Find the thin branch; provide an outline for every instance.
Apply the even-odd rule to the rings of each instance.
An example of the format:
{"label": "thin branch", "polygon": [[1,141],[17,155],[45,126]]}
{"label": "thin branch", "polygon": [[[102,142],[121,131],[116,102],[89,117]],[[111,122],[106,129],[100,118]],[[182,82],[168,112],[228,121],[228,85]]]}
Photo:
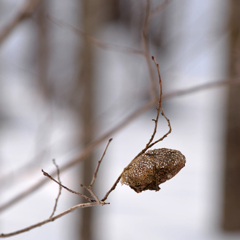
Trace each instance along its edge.
{"label": "thin branch", "polygon": [[[99,168],[104,156],[105,156],[105,154],[111,141],[112,141],[112,137],[108,142],[100,159],[98,162],[95,172],[94,172],[92,180],[89,186],[87,187],[81,184],[81,188],[82,187],[89,191],[89,192],[94,198],[97,202],[101,202],[100,201],[97,196],[96,196],[92,190],[92,187],[96,179]],[[103,201],[102,199],[101,201]]]}
{"label": "thin branch", "polygon": [[[117,179],[113,185],[110,189],[106,194],[102,200],[103,201],[105,201],[111,192],[115,189],[121,178],[123,173],[131,164],[134,159],[146,152],[146,150],[153,146],[154,145],[158,142],[163,140],[163,139],[167,137],[167,135],[171,133],[171,127],[169,119],[166,117],[164,113],[161,105],[162,101],[162,82],[160,72],[159,65],[156,61],[154,57],[155,56],[152,56],[152,60],[153,60],[157,68],[158,73],[159,85],[160,92],[159,95],[158,106],[157,111],[157,115],[156,119],[154,119],[155,124],[154,128],[153,133],[148,143],[147,143],[145,148],[134,158],[122,172]],[[152,143],[153,140],[157,131],[158,120],[159,118],[160,112],[161,110],[161,113],[167,121],[168,122],[169,130],[163,137]]]}
{"label": "thin branch", "polygon": [[82,184],[80,184],[80,186],[88,191],[92,196],[95,200],[91,200],[94,201],[95,201],[99,203],[101,201],[99,199],[94,192],[93,192],[91,187],[89,186],[85,186]]}
{"label": "thin branch", "polygon": [[5,39],[15,28],[21,22],[27,18],[32,17],[30,16],[34,13],[41,2],[43,0],[29,0],[29,2],[28,0],[22,9],[21,9],[17,15],[3,30],[0,34],[0,43],[2,43]]}
{"label": "thin branch", "polygon": [[94,183],[96,179],[98,170],[101,163],[108,147],[112,139],[109,139],[101,158],[98,162],[97,167],[93,175],[92,181],[88,187],[81,185],[81,187],[83,187],[87,189],[93,197],[96,200],[93,200],[82,194],[74,191],[61,184],[60,179],[60,175],[59,168],[53,159],[53,162],[57,169],[58,179],[58,181],[56,180],[43,170],[42,171],[44,175],[45,176],[49,178],[53,181],[60,185],[59,186],[64,188],[70,192],[79,195],[83,197],[89,201],[89,203],[82,203],[70,208],[67,210],[53,217],[54,214],[57,206],[57,204],[60,194],[57,197],[53,212],[49,218],[43,221],[20,230],[6,234],[0,234],[0,238],[8,237],[20,234],[31,230],[37,227],[39,227],[47,223],[55,220],[77,209],[77,208],[81,208],[92,207],[98,205],[103,205],[110,204],[103,201],[100,201],[96,195],[92,190],[92,186]]}
{"label": "thin branch", "polygon": [[143,54],[143,51],[131,48],[132,47],[127,47],[105,42],[95,38],[87,34],[79,29],[68,24],[51,16],[47,15],[47,18],[52,22],[61,27],[65,27],[69,29],[82,37],[84,37],[88,40],[93,44],[98,47],[107,50],[114,50],[114,51],[126,53],[131,54]]}
{"label": "thin branch", "polygon": [[97,166],[95,171],[91,182],[89,186],[91,188],[93,185],[96,179],[99,168],[104,156],[105,156],[105,154],[111,141],[112,141],[112,138],[110,139],[109,140],[100,159],[98,162]]}
{"label": "thin branch", "polygon": [[122,172],[117,179],[113,185],[110,189],[106,194],[102,200],[100,201],[105,201],[108,197],[111,192],[115,189],[120,180],[122,176],[122,173],[124,172]]}
{"label": "thin branch", "polygon": [[53,217],[55,212],[57,208],[58,201],[61,194],[62,186],[60,178],[60,173],[59,168],[54,159],[53,158],[53,163],[55,166],[57,170],[57,174],[58,182],[60,183],[59,186],[59,191],[57,197],[55,201],[55,203],[52,214],[50,216],[51,219]]}
{"label": "thin branch", "polygon": [[198,86],[196,86],[181,90],[176,90],[166,94],[163,97],[163,99],[171,99],[176,97],[183,96],[198,92],[215,88],[225,86],[237,85],[236,86],[240,85],[240,78],[231,79],[233,78],[229,79],[227,79],[222,81],[218,81],[207,83],[202,84]]}
{"label": "thin branch", "polygon": [[70,189],[67,187],[63,185],[59,182],[53,178],[53,177],[43,170],[42,171],[44,176],[48,177],[49,178],[53,181],[58,184],[65,189],[70,192],[80,196],[91,202],[92,200],[92,199],[83,194],[80,193]]}
{"label": "thin branch", "polygon": [[156,84],[156,80],[154,74],[154,70],[152,66],[150,53],[149,49],[148,32],[149,23],[150,5],[151,0],[146,0],[146,9],[144,21],[142,29],[142,44],[143,54],[147,63],[148,68],[151,82],[151,98],[152,100],[156,100],[157,99]]}
{"label": "thin branch", "polygon": [[149,17],[149,21],[150,20],[155,16],[158,14],[169,4],[170,0],[166,0],[157,7],[150,11]]}
{"label": "thin branch", "polygon": [[[156,61],[154,56],[153,55],[152,59],[154,62],[157,68],[158,74],[159,83],[160,93],[158,105],[157,114],[156,120],[154,120],[155,122],[155,127],[152,136],[149,141],[145,148],[140,154],[140,155],[144,153],[146,150],[150,148],[157,143],[161,141],[165,138],[170,134],[172,130],[171,126],[170,121],[166,116],[164,113],[162,106],[162,82],[161,78],[159,65]],[[158,122],[159,116],[160,110],[162,115],[165,118],[168,123],[169,131],[161,138],[152,143],[153,140],[155,136],[157,129]]]}
{"label": "thin branch", "polygon": [[172,130],[171,126],[170,121],[165,115],[163,111],[163,109],[161,109],[161,113],[164,117],[168,123],[169,131],[162,137],[149,145],[149,149],[150,148],[157,143],[163,140],[170,134]]}
{"label": "thin branch", "polygon": [[103,205],[110,204],[102,201],[98,202],[83,203],[76,205],[61,213],[51,218],[49,218],[36,224],[30,226],[26,228],[24,228],[20,230],[5,234],[4,233],[0,234],[0,238],[10,237],[16,235],[29,231],[33,229],[41,226],[47,223],[54,221],[59,218],[79,208],[84,208],[91,207],[99,205]]}
{"label": "thin branch", "polygon": [[150,148],[151,147],[149,147],[153,140],[155,136],[157,129],[158,122],[161,109],[163,113],[162,106],[162,82],[160,72],[159,65],[156,61],[154,56],[152,56],[152,60],[153,60],[157,68],[158,73],[159,85],[159,99],[158,103],[157,114],[156,119],[153,119],[153,120],[155,123],[155,125],[153,133],[148,143],[147,143],[145,148],[140,152],[138,156],[144,153],[145,151],[146,153],[146,150]]}

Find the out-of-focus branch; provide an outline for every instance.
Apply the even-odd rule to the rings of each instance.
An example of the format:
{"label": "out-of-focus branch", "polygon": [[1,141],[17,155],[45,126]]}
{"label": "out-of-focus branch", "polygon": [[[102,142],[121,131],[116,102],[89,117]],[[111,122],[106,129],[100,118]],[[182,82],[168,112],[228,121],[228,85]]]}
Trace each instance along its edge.
{"label": "out-of-focus branch", "polygon": [[215,88],[225,86],[236,85],[236,86],[240,85],[240,79],[236,78],[237,79],[228,79],[221,81],[217,81],[209,83],[202,84],[198,86],[191,87],[186,89],[178,90],[168,93],[164,95],[163,94],[163,99],[173,98],[176,97],[188,95],[193,93],[198,92]]}
{"label": "out-of-focus branch", "polygon": [[18,24],[27,18],[31,17],[33,13],[34,13],[41,2],[43,0],[30,0],[26,2],[26,3],[23,7],[15,17],[0,33],[0,43],[2,43],[5,39],[15,28]]}
{"label": "out-of-focus branch", "polygon": [[72,26],[71,25],[64,22],[51,16],[47,15],[47,18],[52,22],[61,27],[65,27],[67,28],[78,35],[79,35],[86,38],[93,44],[98,47],[105,50],[108,50],[120,52],[131,54],[143,54],[143,51],[129,47],[122,46],[111,43],[108,43],[100,40],[89,35],[77,28]]}
{"label": "out-of-focus branch", "polygon": [[149,49],[149,39],[148,33],[149,25],[149,21],[151,1],[150,0],[146,0],[146,8],[144,21],[142,29],[142,43],[143,55],[145,58],[147,65],[150,77],[151,83],[151,99],[155,101],[157,101],[158,100],[157,95],[157,90],[156,92],[157,87],[156,83],[157,83],[155,76],[154,70],[152,66],[151,57]]}
{"label": "out-of-focus branch", "polygon": [[[149,101],[148,103],[136,110],[116,126],[105,134],[94,141],[85,148],[79,157],[70,161],[59,169],[63,172],[80,162],[83,161],[86,156],[90,153],[101,143],[105,140],[108,139],[121,129],[130,123],[142,114],[156,105],[158,100],[154,101]],[[194,93],[214,88],[224,86],[233,85],[240,86],[240,79],[233,79],[230,81],[228,80],[220,81],[204,84],[186,89],[171,92],[163,95],[162,99],[164,100],[176,97],[183,96]],[[23,191],[19,194],[14,197],[6,203],[0,206],[0,212],[5,210],[24,198],[30,194],[34,192],[47,183],[47,179],[43,179],[38,182],[28,189]],[[51,173],[52,177],[58,173],[55,171]]]}
{"label": "out-of-focus branch", "polygon": [[170,0],[165,0],[164,2],[152,10],[150,11],[149,18],[150,20],[155,16],[158,14],[169,4]]}

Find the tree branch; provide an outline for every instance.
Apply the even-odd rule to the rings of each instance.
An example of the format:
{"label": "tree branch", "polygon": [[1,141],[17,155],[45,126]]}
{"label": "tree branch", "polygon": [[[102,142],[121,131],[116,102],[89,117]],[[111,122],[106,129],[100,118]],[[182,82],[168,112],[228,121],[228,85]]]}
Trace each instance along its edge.
{"label": "tree branch", "polygon": [[[146,146],[128,165],[122,172],[117,179],[113,185],[110,189],[106,194],[102,200],[103,201],[105,201],[111,192],[114,190],[121,179],[123,172],[131,165],[132,161],[138,157],[139,156],[145,153],[147,150],[158,142],[161,141],[168,136],[171,132],[171,125],[169,120],[165,115],[162,108],[161,103],[162,105],[162,82],[160,73],[159,64],[158,64],[153,55],[152,59],[157,67],[159,83],[159,93],[160,91],[158,103],[157,114],[156,120],[154,119],[155,124],[154,128],[153,133],[149,141],[146,145]],[[162,114],[167,121],[168,122],[169,130],[164,136],[152,143],[153,140],[157,131],[158,120],[159,118],[160,112],[160,110]]]}
{"label": "tree branch", "polygon": [[151,83],[151,99],[154,100],[158,99],[156,89],[157,89],[155,76],[154,75],[154,71],[152,66],[150,53],[149,48],[148,32],[150,11],[150,0],[146,0],[146,9],[144,21],[142,29],[142,43],[143,55],[145,58],[147,65],[150,77]]}
{"label": "tree branch", "polygon": [[53,217],[55,212],[57,208],[58,201],[60,197],[62,188],[61,183],[60,176],[60,172],[59,168],[54,159],[53,158],[53,163],[55,166],[57,170],[57,172],[58,182],[60,183],[59,187],[59,191],[56,199],[55,202],[54,206],[53,211],[50,216],[49,218],[52,218]]}
{"label": "tree branch", "polygon": [[89,201],[92,201],[92,199],[83,194],[80,193],[68,188],[69,187],[67,187],[63,185],[59,182],[53,178],[53,177],[43,170],[42,171],[44,176],[48,177],[49,178],[63,188],[72,193],[80,196],[84,198]]}
{"label": "tree branch", "polygon": [[88,40],[93,44],[98,47],[105,50],[109,50],[126,53],[131,54],[142,54],[144,53],[140,50],[139,50],[129,47],[122,46],[110,43],[105,42],[91,36],[77,28],[72,26],[71,25],[64,22],[51,16],[47,15],[47,18],[52,22],[61,27],[65,27],[69,29],[78,35],[82,36],[80,37],[84,37]]}
{"label": "tree branch", "polygon": [[43,0],[31,0],[27,1],[23,8],[19,12],[15,18],[9,23],[8,24],[3,30],[0,34],[0,43],[2,43],[5,39],[17,26],[20,23],[27,18],[32,17],[30,16],[34,13],[41,2]]}
{"label": "tree branch", "polygon": [[150,11],[149,17],[149,21],[150,20],[155,16],[158,14],[169,4],[170,0],[166,0],[157,7]]}
{"label": "tree branch", "polygon": [[[110,204],[109,203],[102,201],[101,202],[92,190],[92,187],[95,181],[101,163],[108,147],[112,139],[110,139],[107,144],[103,153],[102,156],[98,162],[96,169],[93,175],[92,181],[88,187],[84,187],[82,184],[81,186],[87,189],[95,200],[92,199],[83,194],[74,191],[61,184],[60,179],[60,174],[59,169],[57,165],[54,160],[53,162],[57,169],[59,182],[56,180],[51,176],[43,170],[42,171],[44,175],[45,176],[49,178],[56,183],[70,192],[79,195],[89,201],[89,203],[83,203],[76,205],[61,213],[53,217],[53,215],[55,211],[59,197],[57,197],[53,212],[49,218],[36,224],[30,226],[22,229],[20,230],[5,234],[4,233],[0,234],[0,238],[3,238],[12,236],[20,234],[26,232],[50,222],[55,220],[79,208],[93,207],[93,206]],[[60,195],[61,194],[57,195],[60,196]]]}
{"label": "tree branch", "polygon": [[0,238],[3,238],[12,236],[16,235],[29,231],[33,229],[41,226],[46,224],[47,223],[54,221],[59,218],[79,208],[93,207],[93,206],[109,204],[110,203],[106,203],[102,201],[101,200],[100,204],[97,202],[83,203],[76,205],[61,213],[53,217],[47,219],[36,224],[30,226],[26,228],[24,228],[20,230],[5,234],[4,233],[0,234]]}

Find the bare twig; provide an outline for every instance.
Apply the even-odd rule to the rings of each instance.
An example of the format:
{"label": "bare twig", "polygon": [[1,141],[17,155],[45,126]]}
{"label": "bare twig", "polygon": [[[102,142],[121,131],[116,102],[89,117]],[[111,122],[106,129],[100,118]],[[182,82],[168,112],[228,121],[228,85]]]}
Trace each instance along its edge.
{"label": "bare twig", "polygon": [[84,208],[91,207],[99,205],[103,205],[110,204],[102,201],[98,202],[100,203],[96,202],[82,203],[74,206],[63,212],[51,218],[49,218],[36,224],[30,226],[26,228],[20,230],[5,234],[4,233],[0,234],[0,238],[3,238],[12,236],[16,235],[29,231],[33,229],[41,226],[47,223],[54,221],[59,218],[79,208]]}
{"label": "bare twig", "polygon": [[112,138],[110,139],[109,140],[101,157],[99,161],[98,162],[96,169],[93,175],[93,177],[89,186],[85,186],[81,184],[80,186],[84,188],[93,196],[96,201],[100,203],[102,200],[100,201],[97,196],[96,196],[92,190],[92,187],[96,179],[99,168],[103,158],[111,141],[112,141]]}
{"label": "bare twig", "polygon": [[[141,154],[145,152],[148,149],[157,143],[161,141],[168,136],[171,132],[172,131],[170,121],[166,116],[164,113],[162,106],[162,83],[161,78],[159,65],[156,61],[153,55],[152,59],[154,62],[157,68],[159,81],[160,94],[158,106],[157,112],[157,116],[155,122],[155,126],[153,134],[145,148]],[[169,131],[161,138],[152,143],[153,140],[157,130],[157,126],[159,117],[160,110],[162,115],[165,118],[168,123]]]}
{"label": "bare twig", "polygon": [[61,187],[60,173],[59,168],[54,159],[53,158],[53,163],[55,166],[57,170],[57,174],[58,182],[60,183],[59,187],[59,191],[57,197],[55,201],[55,203],[52,214],[50,216],[51,219],[53,217],[56,210],[59,198],[61,194],[62,186]]}
{"label": "bare twig", "polygon": [[166,138],[171,132],[172,130],[171,126],[170,121],[165,115],[163,111],[163,108],[161,112],[161,113],[168,123],[169,131],[164,135],[162,135],[164,136],[154,142],[150,144],[149,144],[148,148],[151,148],[152,146]]}
{"label": "bare twig", "polygon": [[109,140],[101,157],[100,160],[99,160],[95,171],[91,182],[89,186],[90,187],[92,187],[96,179],[99,168],[104,156],[105,156],[105,154],[109,145],[112,140],[112,138],[110,139]]}
{"label": "bare twig", "polygon": [[92,201],[92,199],[83,194],[80,193],[68,188],[69,187],[67,187],[63,185],[59,182],[56,180],[50,175],[42,169],[43,175],[49,178],[53,181],[58,184],[65,189],[70,192],[80,196],[84,198],[89,201]]}
{"label": "bare twig", "polygon": [[22,9],[21,9],[17,15],[3,30],[0,34],[0,42],[1,44],[4,40],[14,29],[20,22],[29,17],[33,14],[39,5],[41,1],[42,0],[29,0],[29,2],[28,0]]}
{"label": "bare twig", "polygon": [[154,56],[152,56],[152,60],[153,60],[157,68],[158,73],[159,85],[159,99],[158,103],[157,114],[156,119],[153,119],[153,120],[155,123],[155,125],[153,133],[148,143],[147,143],[145,148],[140,152],[138,156],[144,153],[148,149],[154,138],[157,130],[157,128],[160,112],[161,110],[163,113],[162,104],[162,82],[160,72],[159,65],[156,61]]}
{"label": "bare twig", "polygon": [[[157,115],[156,119],[152,120],[155,122],[155,126],[153,132],[153,133],[149,141],[146,145],[146,146],[128,165],[122,172],[117,179],[113,185],[110,189],[106,194],[102,200],[103,201],[105,201],[111,192],[115,189],[121,178],[123,173],[131,164],[133,160],[147,151],[147,150],[158,142],[161,141],[168,136],[171,132],[171,125],[169,120],[165,115],[164,113],[161,105],[162,101],[162,84],[160,72],[159,65],[156,61],[154,57],[152,57],[152,59],[154,62],[157,68],[158,73],[159,85],[160,91],[159,98],[158,102]],[[152,143],[153,140],[157,131],[158,120],[159,118],[160,112],[161,110],[161,113],[167,121],[168,122],[169,130],[164,136]]]}
{"label": "bare twig", "polygon": [[124,172],[122,172],[117,179],[113,185],[110,189],[106,194],[102,200],[100,201],[105,201],[108,197],[111,192],[115,189],[120,180],[122,176],[122,173]]}
{"label": "bare twig", "polygon": [[152,66],[150,53],[149,49],[148,32],[149,23],[150,5],[151,0],[146,0],[146,9],[144,21],[142,29],[142,44],[143,54],[147,63],[148,68],[151,82],[151,98],[152,100],[156,100],[157,99],[157,95],[156,88],[157,90],[156,84],[156,80],[154,75],[154,71]]}
{"label": "bare twig", "polygon": [[91,200],[94,201],[95,201],[99,203],[100,201],[98,197],[96,196],[92,190],[93,189],[89,186],[85,186],[82,184],[80,184],[80,186],[88,191],[95,200]]}
{"label": "bare twig", "polygon": [[94,183],[96,179],[99,168],[107,149],[112,139],[109,139],[109,140],[102,155],[102,156],[98,162],[95,172],[94,172],[92,180],[89,186],[85,186],[81,185],[81,187],[83,187],[87,189],[95,200],[92,199],[80,193],[74,191],[61,184],[60,179],[60,174],[59,169],[57,165],[53,159],[53,162],[57,169],[58,179],[58,181],[56,180],[51,176],[43,170],[42,171],[44,175],[45,176],[49,178],[53,181],[60,185],[59,186],[64,188],[70,192],[79,195],[89,201],[89,203],[82,203],[70,208],[67,210],[53,217],[54,214],[57,206],[57,204],[60,194],[57,197],[53,212],[49,218],[36,224],[30,226],[26,228],[13,232],[6,234],[0,234],[0,238],[8,237],[20,234],[41,226],[47,223],[55,220],[77,209],[78,208],[82,208],[91,207],[99,205],[103,205],[110,204],[101,200],[101,202],[96,195],[92,190],[92,186]]}

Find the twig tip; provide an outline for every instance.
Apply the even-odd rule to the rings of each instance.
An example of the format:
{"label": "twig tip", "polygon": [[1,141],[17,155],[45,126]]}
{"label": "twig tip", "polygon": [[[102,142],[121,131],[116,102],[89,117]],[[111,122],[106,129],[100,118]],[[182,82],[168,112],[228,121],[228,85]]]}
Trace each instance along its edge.
{"label": "twig tip", "polygon": [[44,176],[48,176],[48,175],[42,168],[41,170]]}

